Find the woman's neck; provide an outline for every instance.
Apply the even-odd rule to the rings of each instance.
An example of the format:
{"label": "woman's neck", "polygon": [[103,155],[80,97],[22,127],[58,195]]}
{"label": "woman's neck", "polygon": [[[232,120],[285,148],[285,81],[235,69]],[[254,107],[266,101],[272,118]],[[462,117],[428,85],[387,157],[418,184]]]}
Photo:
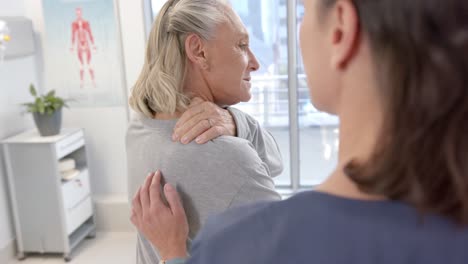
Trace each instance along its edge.
{"label": "woman's neck", "polygon": [[189,70],[185,78],[183,89],[184,93],[188,95],[191,98],[198,97],[206,101],[214,103],[214,97],[208,82],[204,77],[202,73],[193,69]]}
{"label": "woman's neck", "polygon": [[[191,99],[195,97],[201,98],[203,101],[214,102],[214,98],[209,87],[207,83],[203,78],[201,74],[192,74],[188,73],[186,77],[184,82],[183,87],[184,94],[188,96]],[[157,113],[154,115],[154,119],[161,120],[166,120],[179,119],[184,112],[177,112],[173,114]]]}
{"label": "woman's neck", "polygon": [[345,197],[357,199],[383,199],[384,197],[375,196],[364,193],[358,187],[344,172],[345,166],[351,161],[366,162],[371,157],[378,139],[383,121],[382,107],[379,102],[377,91],[375,84],[369,76],[372,76],[361,67],[350,74],[348,79],[342,80],[347,86],[340,95],[339,109],[337,111],[340,118],[340,127],[338,162],[336,169],[323,184],[318,187],[317,190]]}
{"label": "woman's neck", "polygon": [[[340,143],[338,157],[338,163],[335,169],[324,183],[318,186],[316,190],[348,198],[368,200],[382,199],[385,197],[376,196],[367,194],[361,191],[357,186],[344,172],[344,168],[351,160],[360,161],[364,161],[368,160],[374,148],[375,136],[377,132],[372,122],[356,122],[356,118],[349,118],[343,117],[340,122]],[[363,115],[361,120],[365,120]],[[349,113],[346,115],[350,115],[353,113]],[[367,118],[371,118],[368,114]]]}

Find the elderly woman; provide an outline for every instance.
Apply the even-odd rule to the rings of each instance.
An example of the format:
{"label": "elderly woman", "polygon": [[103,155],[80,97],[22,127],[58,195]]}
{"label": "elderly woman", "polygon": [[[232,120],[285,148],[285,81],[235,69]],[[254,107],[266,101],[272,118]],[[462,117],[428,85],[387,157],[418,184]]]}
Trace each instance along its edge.
{"label": "elderly woman", "polygon": [[[144,176],[158,168],[164,170],[167,182],[174,184],[182,195],[188,219],[190,239],[195,236],[209,215],[246,203],[264,200],[280,200],[280,195],[275,192],[272,177],[281,174],[282,162],[279,150],[272,136],[260,127],[253,118],[235,108],[222,108],[250,100],[251,74],[260,66],[249,48],[249,36],[240,19],[223,0],[181,0],[166,2],[154,23],[149,39],[145,64],[140,76],[133,89],[130,101],[131,108],[138,113],[129,126],[126,139],[129,182],[129,193],[133,194],[144,181]],[[137,242],[137,263],[158,263],[159,255],[143,235],[139,234]],[[212,128],[196,139],[201,143],[221,134],[232,135],[220,137],[204,144],[186,143],[212,126]],[[188,112],[189,101],[196,96],[194,102]]]}
{"label": "elderly woman", "polygon": [[[437,264],[441,263],[468,264],[468,29],[468,0],[427,0],[304,0],[305,14],[301,29],[302,53],[312,99],[316,107],[340,117],[340,146],[338,166],[325,183],[315,190],[301,193],[287,200],[278,202],[266,202],[231,210],[215,218],[206,225],[194,243],[187,264],[257,264],[304,263],[395,264],[412,263]],[[132,221],[152,242],[160,251],[167,263],[183,263],[188,253],[184,244],[186,233],[185,215],[175,190],[169,183],[163,189],[170,206],[161,203],[160,173],[149,178],[134,200]]]}

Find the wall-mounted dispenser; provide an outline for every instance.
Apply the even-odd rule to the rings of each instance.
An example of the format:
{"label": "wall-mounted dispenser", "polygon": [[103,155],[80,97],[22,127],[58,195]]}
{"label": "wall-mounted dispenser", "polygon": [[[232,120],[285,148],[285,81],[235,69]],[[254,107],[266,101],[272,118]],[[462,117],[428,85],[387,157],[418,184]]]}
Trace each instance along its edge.
{"label": "wall-mounted dispenser", "polygon": [[5,20],[0,20],[0,61],[1,63],[4,59],[6,51],[7,44],[11,38],[9,34],[9,29]]}
{"label": "wall-mounted dispenser", "polygon": [[32,55],[35,51],[35,45],[33,28],[31,20],[23,17],[0,17],[0,61],[3,57],[5,60]]}

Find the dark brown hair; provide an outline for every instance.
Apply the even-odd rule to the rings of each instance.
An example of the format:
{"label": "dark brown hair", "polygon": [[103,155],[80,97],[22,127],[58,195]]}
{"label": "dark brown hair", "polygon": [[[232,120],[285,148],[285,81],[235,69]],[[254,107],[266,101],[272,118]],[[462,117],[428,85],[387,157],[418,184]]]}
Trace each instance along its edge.
{"label": "dark brown hair", "polygon": [[[385,113],[384,126],[377,146],[370,160],[364,163],[352,160],[345,168],[345,172],[364,192],[386,196],[391,199],[405,201],[415,206],[423,212],[441,214],[463,225],[468,225],[468,0],[352,0],[359,16],[360,30],[369,38],[378,69],[381,95]],[[338,0],[322,0],[325,7],[332,7]]]}

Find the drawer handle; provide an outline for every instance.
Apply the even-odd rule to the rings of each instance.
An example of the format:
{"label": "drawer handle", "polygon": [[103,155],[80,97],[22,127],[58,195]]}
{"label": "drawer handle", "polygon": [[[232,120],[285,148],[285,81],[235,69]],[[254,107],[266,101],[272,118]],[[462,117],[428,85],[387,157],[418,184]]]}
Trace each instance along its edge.
{"label": "drawer handle", "polygon": [[80,179],[76,179],[75,182],[78,186],[79,187],[83,187],[82,181]]}

